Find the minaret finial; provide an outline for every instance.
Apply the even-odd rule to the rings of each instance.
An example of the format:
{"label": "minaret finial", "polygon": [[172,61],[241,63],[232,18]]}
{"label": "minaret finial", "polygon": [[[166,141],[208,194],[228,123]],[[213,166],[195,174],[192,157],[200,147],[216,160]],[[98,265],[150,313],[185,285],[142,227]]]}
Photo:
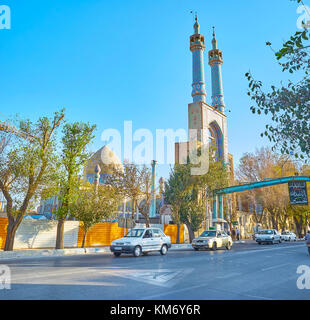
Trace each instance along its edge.
{"label": "minaret finial", "polygon": [[213,25],[213,34],[212,45],[213,49],[217,49],[217,41],[215,37],[215,28]]}
{"label": "minaret finial", "polygon": [[209,64],[211,67],[212,90],[212,106],[220,111],[224,113],[225,107],[223,90],[222,83],[221,66],[223,63],[222,51],[217,48],[217,41],[215,37],[215,29],[213,26],[213,29],[212,50],[209,51]]}
{"label": "minaret finial", "polygon": [[195,34],[199,34],[199,29],[200,27],[198,21],[198,16],[196,11],[195,13],[195,17],[194,32]]}
{"label": "minaret finial", "polygon": [[201,101],[206,102],[206,94],[204,76],[204,71],[203,54],[205,47],[204,41],[204,37],[199,31],[200,25],[199,27],[197,12],[195,12],[194,34],[190,38],[190,49],[193,54],[193,75],[192,92],[193,102]]}

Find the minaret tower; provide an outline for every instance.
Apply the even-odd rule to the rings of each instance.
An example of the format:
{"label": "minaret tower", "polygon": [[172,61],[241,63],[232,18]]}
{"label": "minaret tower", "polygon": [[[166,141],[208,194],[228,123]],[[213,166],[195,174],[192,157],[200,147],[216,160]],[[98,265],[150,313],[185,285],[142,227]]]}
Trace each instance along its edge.
{"label": "minaret tower", "polygon": [[190,38],[190,49],[192,53],[193,72],[193,76],[192,91],[193,102],[201,101],[206,102],[206,95],[204,75],[204,64],[203,53],[205,48],[204,41],[204,36],[199,33],[199,29],[200,27],[198,21],[197,14],[195,18],[194,30],[194,34]]}
{"label": "minaret tower", "polygon": [[225,107],[223,90],[222,81],[221,66],[223,63],[222,51],[217,48],[217,41],[215,37],[214,26],[213,29],[212,50],[209,51],[209,64],[211,67],[211,71],[212,93],[212,106],[216,109],[223,113],[224,113]]}
{"label": "minaret tower", "polygon": [[193,75],[192,88],[192,94],[193,101],[188,104],[188,118],[189,138],[189,142],[179,142],[175,144],[175,163],[186,163],[189,152],[190,142],[197,140],[200,145],[207,145],[210,141],[218,150],[218,158],[222,160],[225,164],[228,163],[227,119],[224,113],[224,101],[221,76],[222,52],[218,50],[214,33],[212,43],[213,47],[209,54],[209,62],[212,72],[212,103],[210,106],[206,101],[206,86],[204,76],[204,57],[205,41],[204,36],[199,32],[200,27],[196,15],[194,25],[194,33],[190,37],[190,50],[192,54],[192,71]]}

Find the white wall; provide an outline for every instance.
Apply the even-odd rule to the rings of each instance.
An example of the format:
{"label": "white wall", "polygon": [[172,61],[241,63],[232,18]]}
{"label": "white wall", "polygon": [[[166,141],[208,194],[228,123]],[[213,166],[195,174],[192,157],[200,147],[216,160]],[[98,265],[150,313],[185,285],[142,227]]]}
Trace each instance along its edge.
{"label": "white wall", "polygon": [[[14,243],[14,249],[26,249],[37,248],[55,248],[57,229],[57,221],[48,221],[36,220],[23,220],[22,222],[17,230]],[[64,247],[77,247],[78,234],[79,228],[79,221],[66,221],[64,227]]]}

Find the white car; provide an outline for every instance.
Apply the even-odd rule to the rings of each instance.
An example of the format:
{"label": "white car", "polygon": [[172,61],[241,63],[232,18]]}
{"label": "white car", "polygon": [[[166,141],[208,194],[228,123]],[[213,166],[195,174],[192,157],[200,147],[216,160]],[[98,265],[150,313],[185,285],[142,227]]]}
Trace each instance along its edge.
{"label": "white car", "polygon": [[256,235],[255,239],[258,244],[265,243],[273,243],[271,244],[277,243],[281,243],[281,236],[279,232],[277,230],[273,229],[265,229],[267,230],[262,230],[257,234]]}
{"label": "white car", "polygon": [[169,236],[166,236],[162,230],[158,228],[133,228],[122,238],[112,241],[110,248],[111,252],[113,252],[116,257],[119,257],[123,253],[132,253],[136,258],[142,254],[146,255],[148,252],[155,251],[159,251],[162,255],[166,255],[168,250],[171,246],[171,240]]}
{"label": "white car", "polygon": [[281,240],[286,241],[292,241],[290,240],[296,241],[297,239],[297,237],[295,233],[287,231],[285,231],[281,233]]}
{"label": "white car", "polygon": [[211,249],[214,251],[218,249],[216,248],[220,248],[224,247],[228,250],[230,250],[232,246],[233,242],[231,237],[224,232],[222,231],[210,230],[206,230],[197,238],[193,239],[192,243],[192,247],[197,251],[200,249]]}

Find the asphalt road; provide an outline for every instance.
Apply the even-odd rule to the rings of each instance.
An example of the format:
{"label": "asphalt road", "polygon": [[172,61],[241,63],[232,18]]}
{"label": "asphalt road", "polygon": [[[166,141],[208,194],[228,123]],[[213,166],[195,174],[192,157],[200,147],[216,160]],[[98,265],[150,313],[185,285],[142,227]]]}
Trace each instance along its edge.
{"label": "asphalt road", "polygon": [[15,299],[110,299],[114,300],[135,299],[153,299],[157,300],[174,299],[239,299],[310,299],[310,289],[298,289],[296,283],[297,279],[300,275],[296,273],[298,266],[303,265],[310,266],[310,257],[304,242],[274,244],[276,245],[260,245],[253,242],[244,244],[235,244],[232,250],[204,251],[183,250],[169,251],[166,256],[161,256],[158,252],[136,258],[126,254],[117,258],[107,253],[89,255],[58,257],[50,257],[20,260],[2,260],[0,264],[9,266],[11,273],[11,289],[0,289],[0,300]]}

